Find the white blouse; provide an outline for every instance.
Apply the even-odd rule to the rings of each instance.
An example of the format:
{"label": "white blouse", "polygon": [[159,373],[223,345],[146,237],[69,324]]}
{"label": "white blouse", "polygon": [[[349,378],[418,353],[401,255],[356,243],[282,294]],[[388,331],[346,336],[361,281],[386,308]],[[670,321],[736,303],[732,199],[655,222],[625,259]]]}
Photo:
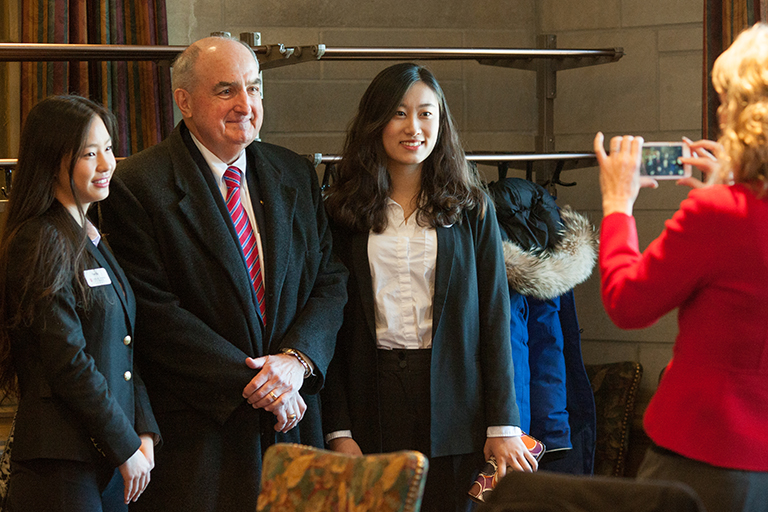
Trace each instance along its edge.
{"label": "white blouse", "polygon": [[403,208],[390,198],[388,202],[386,229],[381,233],[369,233],[367,249],[374,295],[377,347],[384,349],[427,349],[432,347],[432,310],[437,252],[437,231],[431,227],[420,226],[416,220],[416,211],[406,220]]}

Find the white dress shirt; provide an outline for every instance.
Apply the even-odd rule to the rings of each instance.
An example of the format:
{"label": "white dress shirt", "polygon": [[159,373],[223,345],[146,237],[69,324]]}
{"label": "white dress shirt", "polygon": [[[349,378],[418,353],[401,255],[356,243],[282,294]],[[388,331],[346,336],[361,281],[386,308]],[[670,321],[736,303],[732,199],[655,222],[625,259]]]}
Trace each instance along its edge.
{"label": "white dress shirt", "polygon": [[242,175],[240,187],[240,193],[241,203],[247,215],[256,239],[259,255],[262,279],[264,283],[265,293],[267,288],[264,253],[258,224],[256,220],[249,194],[246,177],[247,160],[244,149],[240,154],[236,160],[230,164],[225,163],[210,151],[190,132],[190,136],[202,155],[212,172],[224,200],[226,202],[228,190],[223,178],[226,169],[231,166],[237,167],[241,171]]}
{"label": "white dress shirt", "polygon": [[85,221],[85,228],[88,236],[94,246],[98,247],[101,240],[101,235],[97,228],[92,224],[90,220],[86,218]]}
{"label": "white dress shirt", "polygon": [[434,295],[435,273],[437,253],[437,237],[435,228],[420,226],[416,220],[416,212],[405,220],[403,208],[390,198],[387,207],[387,226],[382,233],[370,233],[367,246],[374,298],[377,347],[381,349],[427,349],[432,347],[432,304]]}

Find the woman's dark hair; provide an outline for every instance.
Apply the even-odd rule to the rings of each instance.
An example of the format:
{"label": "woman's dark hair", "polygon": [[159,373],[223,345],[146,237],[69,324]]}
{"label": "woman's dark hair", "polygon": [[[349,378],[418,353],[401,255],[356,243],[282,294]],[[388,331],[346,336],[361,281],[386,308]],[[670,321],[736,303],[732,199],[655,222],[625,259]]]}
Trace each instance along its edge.
{"label": "woman's dark hair", "polygon": [[468,164],[443,92],[433,74],[425,68],[412,63],[401,63],[386,68],[375,77],[361,99],[357,113],[350,124],[336,180],[331,184],[325,203],[330,217],[338,224],[354,231],[367,231],[382,232],[386,226],[386,210],[391,184],[387,168],[387,157],[383,144],[383,130],[394,114],[410,87],[417,82],[423,82],[436,94],[439,106],[439,129],[435,147],[422,166],[420,195],[418,199],[417,219],[421,224],[436,227],[460,223],[463,209],[478,206],[484,211],[485,196],[475,170]]}
{"label": "woman's dark hair", "polygon": [[[68,169],[70,189],[83,218],[85,213],[76,193],[72,177],[75,166],[84,149],[92,122],[96,116],[101,118],[110,135],[114,138],[114,118],[105,108],[85,98],[70,95],[52,97],[42,100],[29,111],[21,136],[17,166],[13,174],[13,185],[6,210],[5,224],[0,241],[0,391],[13,395],[17,393],[16,374],[11,358],[9,333],[14,329],[30,323],[36,312],[45,307],[52,296],[65,287],[72,286],[79,303],[86,307],[89,303],[89,289],[84,280],[87,234],[73,219],[70,213],[55,198],[55,189],[60,170]],[[14,267],[26,269],[24,276],[13,276],[13,290],[9,289],[8,263],[19,255],[10,253],[10,248],[22,228],[29,222],[39,219],[41,228],[36,236],[36,243],[23,262],[14,262]]]}

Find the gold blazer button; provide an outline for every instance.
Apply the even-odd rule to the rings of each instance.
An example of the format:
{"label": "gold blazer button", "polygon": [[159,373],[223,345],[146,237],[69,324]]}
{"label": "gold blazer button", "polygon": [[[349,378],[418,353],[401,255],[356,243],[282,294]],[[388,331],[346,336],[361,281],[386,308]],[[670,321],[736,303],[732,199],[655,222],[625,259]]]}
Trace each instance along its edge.
{"label": "gold blazer button", "polygon": [[128,335],[124,337],[123,341],[124,345],[129,346],[132,340],[132,339],[130,335]]}
{"label": "gold blazer button", "polygon": [[126,371],[124,374],[124,378],[126,381],[130,381],[132,377],[132,373],[130,371]]}

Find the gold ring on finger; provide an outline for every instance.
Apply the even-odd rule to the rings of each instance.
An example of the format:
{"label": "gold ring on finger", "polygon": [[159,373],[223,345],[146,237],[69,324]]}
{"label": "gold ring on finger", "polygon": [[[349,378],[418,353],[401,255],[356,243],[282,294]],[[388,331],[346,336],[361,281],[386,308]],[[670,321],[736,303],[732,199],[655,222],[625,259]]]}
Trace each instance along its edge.
{"label": "gold ring on finger", "polygon": [[272,398],[273,402],[277,400],[278,398],[278,396],[273,392],[275,391],[271,391],[267,394]]}
{"label": "gold ring on finger", "polygon": [[288,419],[293,420],[297,418],[297,415],[295,414],[289,414],[288,417]]}

